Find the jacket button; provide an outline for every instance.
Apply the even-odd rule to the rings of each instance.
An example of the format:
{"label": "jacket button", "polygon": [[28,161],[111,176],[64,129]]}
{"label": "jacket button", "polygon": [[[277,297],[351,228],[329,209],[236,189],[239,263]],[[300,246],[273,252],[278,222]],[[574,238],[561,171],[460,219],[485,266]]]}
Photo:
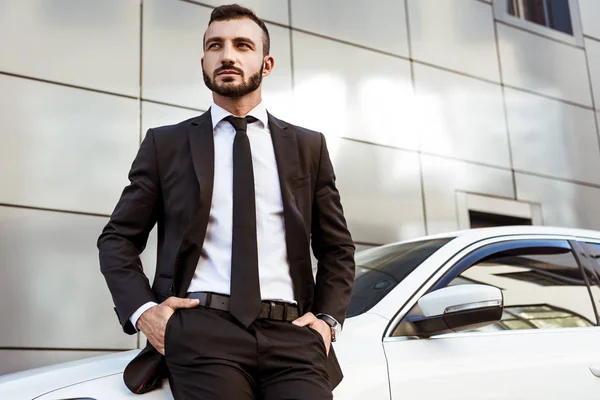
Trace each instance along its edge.
{"label": "jacket button", "polygon": [[175,293],[173,284],[171,284],[169,288],[169,292],[171,295],[175,295],[173,294]]}

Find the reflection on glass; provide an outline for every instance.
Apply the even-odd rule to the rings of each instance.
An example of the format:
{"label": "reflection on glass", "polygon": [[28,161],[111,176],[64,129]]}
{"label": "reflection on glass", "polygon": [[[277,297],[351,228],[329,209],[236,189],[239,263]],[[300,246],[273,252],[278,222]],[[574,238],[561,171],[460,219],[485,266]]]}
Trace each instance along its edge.
{"label": "reflection on glass", "polygon": [[498,327],[498,330],[511,330],[526,329],[530,329],[534,328],[533,326],[525,321],[519,320],[507,320],[502,323],[493,324]]}
{"label": "reflection on glass", "polygon": [[505,307],[502,320],[494,324],[492,329],[486,329],[487,327],[473,331],[482,332],[493,330],[539,329],[564,328],[583,327],[594,326],[591,322],[582,316],[544,304],[544,305],[527,306]]}
{"label": "reflection on glass", "polygon": [[475,330],[479,332],[495,330],[536,329],[584,327],[595,325],[596,317],[582,270],[566,242],[556,242],[556,246],[523,248],[510,249],[487,257],[472,265],[455,278],[449,285],[471,284],[475,283],[493,286],[502,290],[504,301],[504,310],[501,321],[493,324],[493,328],[488,328]]}
{"label": "reflection on glass", "polygon": [[498,325],[499,324],[491,324],[478,329],[473,331],[482,332],[491,332],[504,330],[504,328],[503,327]]}
{"label": "reflection on glass", "polygon": [[506,312],[506,309],[503,310],[502,320],[507,320],[513,318],[513,315]]}
{"label": "reflection on glass", "polygon": [[596,285],[600,285],[600,244],[596,243],[586,243],[585,247],[586,251],[589,255],[594,261],[591,266],[587,267],[586,268],[587,275],[591,282]]}
{"label": "reflection on glass", "polygon": [[543,306],[536,306],[514,307],[510,307],[510,313],[518,317],[525,319],[556,318],[562,318],[571,316],[568,312],[563,311],[554,309],[549,306],[545,305]]}
{"label": "reflection on glass", "polygon": [[463,276],[458,276],[449,283],[448,286],[454,286],[468,284],[480,284],[480,282],[475,281],[471,279],[469,279]]}
{"label": "reflection on glass", "polygon": [[540,329],[547,328],[559,328],[580,327],[593,326],[590,322],[579,316],[572,316],[572,317],[553,319],[540,319],[531,321],[536,327]]}

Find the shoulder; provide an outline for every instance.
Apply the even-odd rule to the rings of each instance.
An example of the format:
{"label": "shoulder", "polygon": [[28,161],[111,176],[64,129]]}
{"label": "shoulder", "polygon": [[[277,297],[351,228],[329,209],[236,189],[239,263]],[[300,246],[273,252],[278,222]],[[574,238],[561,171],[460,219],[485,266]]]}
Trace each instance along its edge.
{"label": "shoulder", "polygon": [[210,120],[210,113],[207,111],[200,115],[180,122],[175,124],[160,126],[149,129],[156,138],[161,138],[167,136],[171,138],[178,135],[183,137],[188,130],[204,121],[204,119],[209,118]]}
{"label": "shoulder", "polygon": [[302,127],[277,118],[270,114],[269,115],[270,124],[271,123],[282,128],[284,128],[293,132],[297,135],[300,140],[316,141],[320,143],[323,137],[322,133],[317,131]]}

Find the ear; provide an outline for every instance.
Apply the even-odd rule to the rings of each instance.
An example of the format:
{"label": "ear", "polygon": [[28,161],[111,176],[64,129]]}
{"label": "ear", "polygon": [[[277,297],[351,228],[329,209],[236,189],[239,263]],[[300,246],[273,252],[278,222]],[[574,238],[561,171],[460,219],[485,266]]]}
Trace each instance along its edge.
{"label": "ear", "polygon": [[264,57],[263,64],[263,71],[262,76],[265,77],[269,75],[272,71],[274,67],[274,59],[271,55]]}

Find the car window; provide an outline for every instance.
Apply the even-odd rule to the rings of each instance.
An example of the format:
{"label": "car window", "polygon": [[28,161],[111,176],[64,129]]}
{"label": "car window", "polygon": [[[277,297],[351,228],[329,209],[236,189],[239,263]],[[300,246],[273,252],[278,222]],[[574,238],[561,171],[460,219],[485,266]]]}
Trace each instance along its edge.
{"label": "car window", "polygon": [[600,244],[596,243],[585,243],[586,249],[586,253],[591,256],[591,261],[590,268],[586,269],[587,275],[590,280],[591,284],[596,286],[600,286]]}
{"label": "car window", "polygon": [[504,301],[504,310],[502,318],[498,323],[481,328],[476,331],[585,327],[592,326],[597,322],[588,287],[580,266],[569,248],[561,247],[526,247],[495,253],[474,263],[449,282],[447,286],[470,284],[483,284],[497,287],[502,290]]}
{"label": "car window", "polygon": [[587,263],[585,270],[588,278],[591,285],[591,290],[597,309],[600,309],[600,244],[596,243],[585,243],[585,248],[584,252],[591,257]]}
{"label": "car window", "polygon": [[351,317],[359,315],[369,310],[383,298],[398,284],[436,251],[453,239],[453,237],[446,238],[426,240],[379,247],[363,251],[356,254],[356,268],[355,281],[351,299],[346,316]]}

